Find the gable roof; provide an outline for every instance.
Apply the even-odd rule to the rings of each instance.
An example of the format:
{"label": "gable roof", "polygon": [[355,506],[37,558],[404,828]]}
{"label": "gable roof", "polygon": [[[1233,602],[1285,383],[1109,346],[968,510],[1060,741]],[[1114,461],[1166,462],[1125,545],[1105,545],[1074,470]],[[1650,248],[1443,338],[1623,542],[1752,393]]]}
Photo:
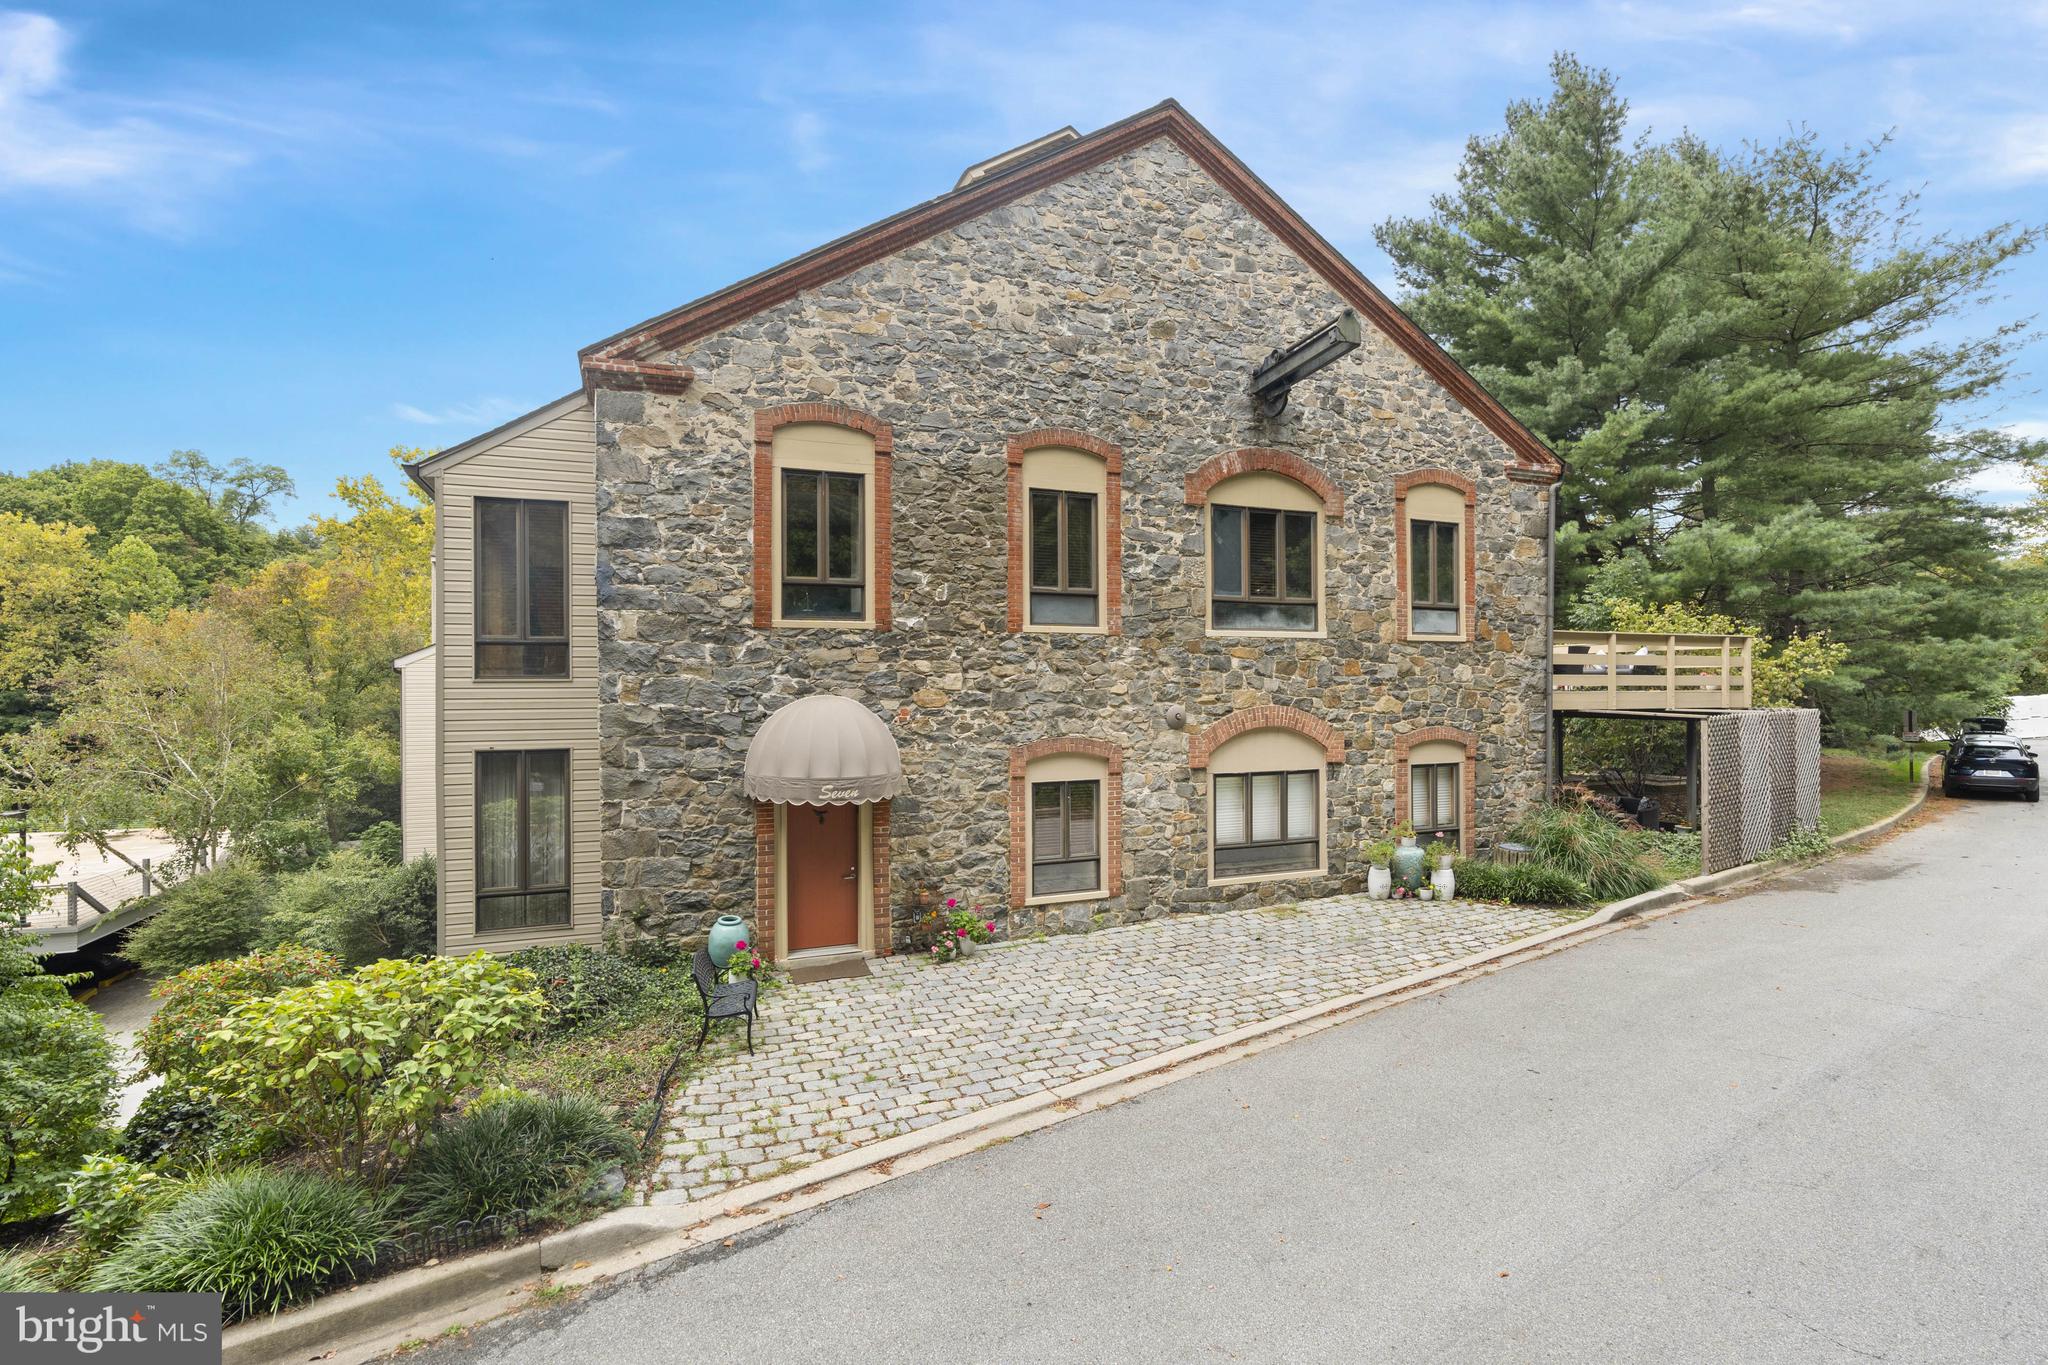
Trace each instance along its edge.
{"label": "gable roof", "polygon": [[435,493],[433,480],[447,469],[546,423],[575,410],[586,401],[585,390],[579,389],[459,444],[438,451],[420,460],[403,466],[406,472],[431,499]]}
{"label": "gable roof", "polygon": [[1174,100],[1168,100],[1131,117],[977,179],[776,266],[585,347],[579,353],[586,388],[609,387],[680,393],[693,378],[689,367],[655,362],[655,357],[797,296],[1026,195],[1066,179],[1163,136],[1175,144],[1355,308],[1512,450],[1509,474],[1548,482],[1563,477],[1561,459],[1509,412],[1351,263]]}

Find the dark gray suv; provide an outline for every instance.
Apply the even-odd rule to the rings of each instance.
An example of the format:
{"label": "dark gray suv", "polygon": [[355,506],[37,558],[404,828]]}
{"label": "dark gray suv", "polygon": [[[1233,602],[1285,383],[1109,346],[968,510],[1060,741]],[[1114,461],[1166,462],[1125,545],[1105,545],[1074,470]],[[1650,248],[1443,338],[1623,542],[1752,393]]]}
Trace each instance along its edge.
{"label": "dark gray suv", "polygon": [[1945,758],[1942,783],[1944,795],[1954,796],[1965,792],[2018,792],[2029,802],[2038,802],[2040,794],[2038,764],[2033,753],[2017,739],[2008,735],[1979,733],[1962,735],[1951,744]]}

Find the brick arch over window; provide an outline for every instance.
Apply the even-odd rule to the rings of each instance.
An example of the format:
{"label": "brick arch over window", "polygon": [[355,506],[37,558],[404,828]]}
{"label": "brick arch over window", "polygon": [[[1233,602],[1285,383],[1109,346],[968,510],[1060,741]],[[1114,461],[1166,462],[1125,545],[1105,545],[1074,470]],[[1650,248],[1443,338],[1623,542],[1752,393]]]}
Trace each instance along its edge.
{"label": "brick arch over window", "polygon": [[1407,497],[1413,489],[1425,486],[1447,487],[1462,494],[1465,502],[1461,618],[1461,634],[1468,640],[1479,638],[1478,604],[1476,598],[1476,484],[1469,478],[1449,469],[1425,468],[1398,474],[1394,484],[1397,614],[1398,637],[1405,640],[1413,634],[1410,609],[1411,583],[1409,568],[1410,536],[1407,527]]}
{"label": "brick arch over window", "polygon": [[1210,491],[1221,482],[1245,473],[1270,472],[1284,476],[1308,488],[1322,501],[1325,513],[1332,521],[1342,520],[1344,499],[1342,491],[1330,478],[1298,454],[1274,449],[1248,448],[1229,452],[1210,459],[1188,475],[1185,482],[1185,503],[1194,506],[1206,505]]}
{"label": "brick arch over window", "polygon": [[753,545],[754,625],[765,630],[774,622],[773,582],[776,529],[773,525],[774,435],[780,427],[802,423],[833,425],[862,432],[873,439],[875,460],[873,507],[875,582],[867,589],[874,594],[874,621],[877,631],[892,628],[892,527],[891,474],[893,458],[893,430],[890,424],[866,412],[836,403],[806,402],[756,410],[754,430]]}
{"label": "brick arch over window", "polygon": [[1102,564],[1102,611],[1104,632],[1120,636],[1123,575],[1121,557],[1121,446],[1070,428],[1048,427],[1012,435],[1007,442],[1007,630],[1016,634],[1024,629],[1026,593],[1025,579],[1026,511],[1024,504],[1023,467],[1027,452],[1048,447],[1072,448],[1104,460],[1106,483],[1104,498]]}
{"label": "brick arch over window", "polygon": [[1122,788],[1123,757],[1121,747],[1111,741],[1081,737],[1055,737],[1032,742],[1011,749],[1009,759],[1010,834],[1009,847],[1009,904],[1014,908],[1027,904],[1029,884],[1026,824],[1029,818],[1029,766],[1036,760],[1063,755],[1081,755],[1105,760],[1107,770],[1103,794],[1104,816],[1103,826],[1104,898],[1123,895],[1122,840],[1123,799]]}
{"label": "brick arch over window", "polygon": [[1206,769],[1215,752],[1232,739],[1257,730],[1284,729],[1304,736],[1321,745],[1328,763],[1338,763],[1344,760],[1345,744],[1342,736],[1332,725],[1315,716],[1291,707],[1268,705],[1239,710],[1191,735],[1189,741],[1189,768],[1195,770]]}
{"label": "brick arch over window", "polygon": [[1461,854],[1469,857],[1475,848],[1477,739],[1472,732],[1452,726],[1437,725],[1418,728],[1397,736],[1394,741],[1395,775],[1395,822],[1397,826],[1408,822],[1410,815],[1410,757],[1414,749],[1428,743],[1448,742],[1461,746],[1464,752],[1459,788]]}

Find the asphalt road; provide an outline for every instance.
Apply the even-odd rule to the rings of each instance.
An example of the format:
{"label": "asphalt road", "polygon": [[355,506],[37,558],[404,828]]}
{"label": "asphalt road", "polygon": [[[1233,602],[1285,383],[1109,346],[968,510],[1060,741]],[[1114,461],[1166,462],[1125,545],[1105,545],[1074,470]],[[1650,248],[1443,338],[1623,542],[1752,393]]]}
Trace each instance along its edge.
{"label": "asphalt road", "polygon": [[2048,849],[2040,806],[1975,801],[1873,853],[1824,864],[1768,891],[1678,915],[1431,996],[818,1210],[709,1256],[676,1260],[566,1306],[518,1317],[423,1354],[431,1362],[918,1361],[2036,1361],[2048,1359]]}

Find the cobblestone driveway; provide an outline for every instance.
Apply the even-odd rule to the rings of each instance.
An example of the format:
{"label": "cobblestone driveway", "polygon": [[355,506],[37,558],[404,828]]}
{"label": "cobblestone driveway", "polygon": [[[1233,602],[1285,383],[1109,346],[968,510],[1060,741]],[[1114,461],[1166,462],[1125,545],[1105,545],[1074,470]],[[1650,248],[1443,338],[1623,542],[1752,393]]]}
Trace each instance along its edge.
{"label": "cobblestone driveway", "polygon": [[967,961],[941,966],[910,957],[877,960],[874,976],[782,988],[764,998],[755,1054],[738,1051],[711,1061],[681,1094],[648,1198],[654,1203],[683,1203],[885,1138],[1077,1079],[1525,937],[1577,917],[1570,913],[1458,901],[1442,904],[1339,896],[1285,908],[1177,916],[1138,925],[987,948]]}

